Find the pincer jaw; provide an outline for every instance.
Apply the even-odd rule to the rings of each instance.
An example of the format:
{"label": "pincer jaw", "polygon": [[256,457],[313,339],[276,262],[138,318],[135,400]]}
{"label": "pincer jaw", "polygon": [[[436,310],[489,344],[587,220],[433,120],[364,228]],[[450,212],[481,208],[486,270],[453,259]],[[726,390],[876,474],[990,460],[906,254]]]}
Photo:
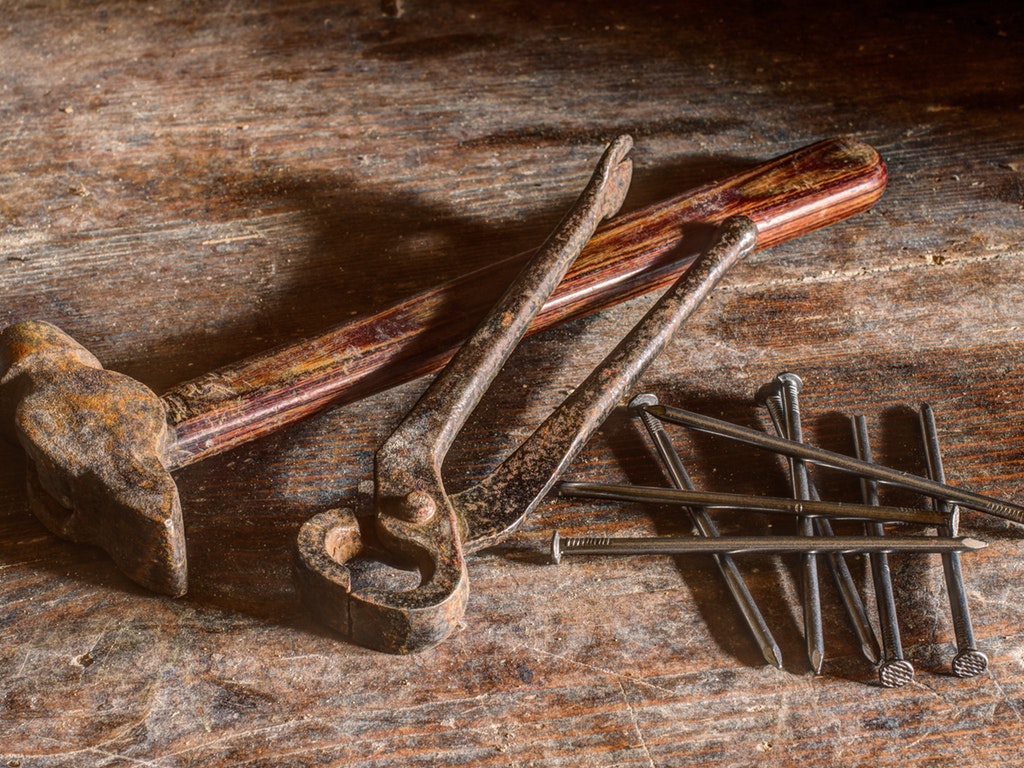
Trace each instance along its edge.
{"label": "pincer jaw", "polygon": [[380,559],[363,546],[355,518],[326,513],[310,520],[299,534],[298,581],[311,610],[323,621],[351,641],[370,648],[393,653],[420,652],[442,641],[459,625],[465,612],[470,587],[464,554],[469,522],[445,490],[441,467],[453,440],[541,309],[602,220],[617,212],[625,197],[633,169],[628,155],[633,145],[630,137],[622,135],[607,148],[580,197],[440,374],[375,454],[376,510],[371,536],[385,552],[413,566],[422,576],[418,587],[401,590],[354,584],[351,563]]}
{"label": "pincer jaw", "polygon": [[295,563],[296,580],[308,608],[317,620],[354,644],[373,650],[394,654],[419,653],[437,645],[449,636],[464,615],[469,593],[469,579],[461,552],[452,557],[408,566],[424,575],[421,584],[413,589],[398,591],[362,583],[358,573],[360,564],[388,568],[394,565],[393,553],[379,545],[375,531],[362,529],[356,516],[348,509],[334,509],[315,515],[302,526],[298,535]]}

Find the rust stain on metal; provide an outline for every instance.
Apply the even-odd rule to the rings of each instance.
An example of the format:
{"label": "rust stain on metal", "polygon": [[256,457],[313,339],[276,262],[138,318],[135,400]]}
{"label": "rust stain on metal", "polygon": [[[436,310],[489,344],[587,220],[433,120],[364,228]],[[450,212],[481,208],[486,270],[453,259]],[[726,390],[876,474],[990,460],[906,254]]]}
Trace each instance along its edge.
{"label": "rust stain on metal", "polygon": [[[103,547],[125,574],[148,589],[180,596],[187,587],[186,548],[177,491],[168,472],[271,433],[333,403],[361,397],[441,368],[490,301],[490,284],[507,282],[506,267],[521,263],[522,255],[409,298],[373,316],[338,326],[317,337],[272,350],[184,383],[157,398],[146,386],[104,368],[89,352],[53,326],[35,320],[8,327],[0,339],[0,401],[9,434],[24,447],[29,459],[29,490],[33,512],[57,535]],[[618,207],[628,182],[628,161],[612,167],[600,199],[573,212],[542,250],[579,253],[564,279],[546,278],[544,299],[532,292],[545,280],[529,278],[530,290],[520,291],[521,307],[505,308],[489,320],[490,350],[511,349],[515,341],[494,341],[514,327],[520,333],[518,312],[530,317],[529,334],[668,284],[691,265],[695,249],[684,229],[692,223],[717,224],[731,214],[744,214],[755,222],[761,247],[865,210],[880,196],[885,180],[884,164],[869,146],[834,138],[785,155],[734,176],[615,219],[594,231],[592,218],[608,217]],[[424,470],[423,457],[400,494],[381,493],[382,509],[395,509],[394,520],[416,525],[448,526],[450,536],[470,549],[494,534],[501,525],[481,526],[482,518],[463,511],[475,502],[468,495],[453,509],[438,501],[440,479]],[[431,574],[435,566],[423,545],[398,544],[408,538],[396,529],[394,549]],[[400,478],[410,465],[398,449],[403,440],[394,438],[393,478]],[[440,312],[455,296],[473,311]],[[481,359],[480,371],[501,366]],[[493,519],[516,518],[514,513],[502,513]],[[792,182],[792,175],[806,176],[808,181]]]}
{"label": "rust stain on metal", "polygon": [[176,485],[162,462],[169,437],[164,404],[150,389],[125,375],[105,370],[91,353],[54,326],[41,322],[28,322],[9,327],[0,336],[0,366],[5,372],[0,382],[0,405],[13,438],[24,448],[29,462],[28,489],[33,512],[53,532],[70,540],[99,546],[110,553],[129,577],[152,590],[173,595],[183,594],[188,583],[181,512]]}
{"label": "rust stain on metal", "polygon": [[[424,650],[444,640],[461,620],[470,591],[465,554],[503,539],[522,522],[637,379],[732,264],[756,246],[757,228],[748,218],[728,219],[711,245],[582,384],[504,463],[478,484],[456,495],[448,495],[440,469],[454,438],[601,220],[615,214],[625,195],[631,173],[629,137],[621,137],[609,147],[580,199],[501,299],[376,454],[376,515],[362,529],[349,512],[326,512],[311,519],[298,535],[297,577],[308,605],[321,620],[355,643],[397,654]],[[383,556],[419,573],[419,583],[410,589],[361,585],[353,572]]]}

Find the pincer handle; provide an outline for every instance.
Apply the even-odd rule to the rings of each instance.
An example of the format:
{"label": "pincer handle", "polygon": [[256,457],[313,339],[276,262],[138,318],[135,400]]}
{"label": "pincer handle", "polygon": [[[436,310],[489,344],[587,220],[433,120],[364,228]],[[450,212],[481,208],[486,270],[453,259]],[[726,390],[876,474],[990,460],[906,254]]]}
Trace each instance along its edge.
{"label": "pincer handle", "polygon": [[[445,639],[464,613],[469,587],[463,547],[467,524],[451,502],[440,471],[452,441],[493,380],[601,221],[617,212],[627,192],[633,166],[628,156],[633,144],[631,137],[622,135],[609,146],[579,199],[445,368],[374,456],[376,515],[365,533],[352,526],[351,521],[330,512],[316,516],[299,531],[297,572],[307,603],[321,620],[359,644],[394,653],[421,651]],[[419,584],[407,590],[361,584],[352,578],[354,566],[372,566],[373,555],[363,543],[364,539],[376,540],[391,561],[408,566],[420,575]]]}

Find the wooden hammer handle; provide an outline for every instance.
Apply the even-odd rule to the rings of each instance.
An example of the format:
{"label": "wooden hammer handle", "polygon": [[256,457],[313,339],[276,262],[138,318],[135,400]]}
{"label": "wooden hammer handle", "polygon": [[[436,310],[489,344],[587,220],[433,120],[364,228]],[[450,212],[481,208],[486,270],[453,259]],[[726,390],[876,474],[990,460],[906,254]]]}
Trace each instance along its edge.
{"label": "wooden hammer handle", "polygon": [[[181,384],[163,395],[174,437],[165,459],[169,469],[184,466],[267,434],[334,403],[352,401],[440,369],[475,326],[509,278],[515,265],[524,263],[530,254],[521,254],[430,289],[388,307],[371,316],[344,323],[315,338],[284,346]],[[620,217],[600,227],[531,326],[531,334],[669,284],[687,269],[704,241],[704,231],[732,215],[747,215],[758,225],[758,248],[768,247],[867,210],[883,194],[887,169],[876,150],[853,139],[834,138],[805,147],[740,173]]]}

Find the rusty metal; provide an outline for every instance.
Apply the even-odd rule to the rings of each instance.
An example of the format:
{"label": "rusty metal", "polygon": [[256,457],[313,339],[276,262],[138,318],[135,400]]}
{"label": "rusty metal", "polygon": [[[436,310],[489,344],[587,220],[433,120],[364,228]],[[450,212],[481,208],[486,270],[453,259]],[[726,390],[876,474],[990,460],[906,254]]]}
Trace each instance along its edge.
{"label": "rusty metal", "polygon": [[[455,436],[521,338],[531,320],[601,220],[617,211],[629,183],[631,139],[623,136],[610,146],[580,199],[517,280],[376,454],[375,515],[359,519],[349,510],[330,510],[311,519],[298,534],[297,574],[307,603],[320,620],[357,644],[392,653],[418,652],[444,640],[462,617],[470,590],[465,555],[498,542],[513,531],[540,501],[614,407],[732,264],[755,247],[758,230],[747,218],[733,218],[723,223],[710,246],[591,374],[512,455],[479,483],[457,494],[448,494],[440,468]],[[374,562],[383,560],[418,572],[420,582],[411,588],[391,587],[360,577]]]}
{"label": "rusty metal", "polygon": [[[55,326],[32,320],[11,325],[0,334],[0,406],[6,434],[27,450],[30,507],[54,534],[103,548],[128,577],[155,592],[181,596],[188,588],[186,546],[178,493],[170,472],[271,433],[335,403],[350,401],[440,369],[491,304],[492,288],[506,286],[508,269],[527,260],[521,253],[456,279],[426,288],[370,315],[223,367],[177,385],[159,397],[142,384],[102,368],[96,358]],[[601,227],[529,327],[533,333],[669,284],[692,262],[695,233],[739,213],[757,223],[760,246],[776,244],[868,209],[885,188],[886,168],[876,150],[860,142],[840,138],[820,142],[617,218]],[[430,499],[412,497],[403,513],[414,518],[430,515]],[[454,302],[466,311],[456,319],[444,310]]]}
{"label": "rusty metal", "polygon": [[28,493],[30,508],[45,526],[59,536],[104,548],[133,581],[177,596],[186,589],[186,557],[178,490],[162,459],[170,437],[164,404],[148,387],[122,374],[103,369],[99,361],[77,342],[49,323],[30,321],[5,328],[0,346],[0,412],[10,437],[24,448],[28,464]]}

